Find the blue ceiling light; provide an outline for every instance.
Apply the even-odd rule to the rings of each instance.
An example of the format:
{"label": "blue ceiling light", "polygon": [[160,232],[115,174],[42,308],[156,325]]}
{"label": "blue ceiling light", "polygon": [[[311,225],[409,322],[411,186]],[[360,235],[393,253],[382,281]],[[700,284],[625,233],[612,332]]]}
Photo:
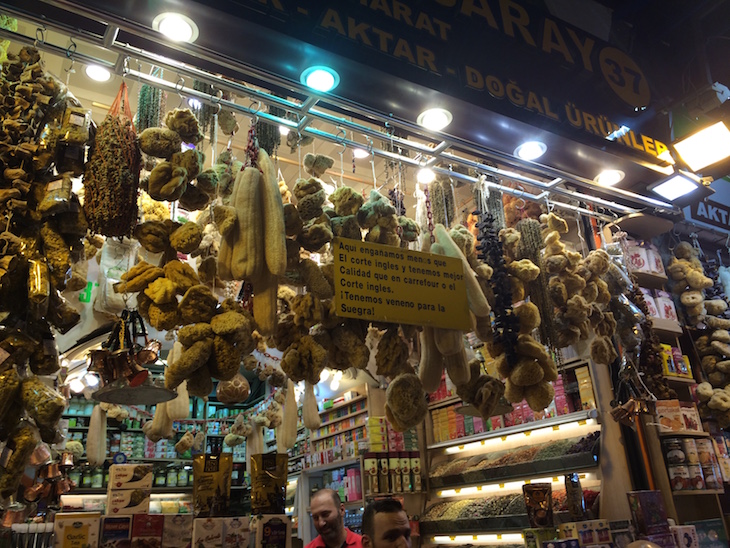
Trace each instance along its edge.
{"label": "blue ceiling light", "polygon": [[340,80],[339,74],[332,68],[325,66],[312,66],[303,71],[300,77],[301,83],[314,90],[321,92],[328,92],[334,89],[339,84]]}

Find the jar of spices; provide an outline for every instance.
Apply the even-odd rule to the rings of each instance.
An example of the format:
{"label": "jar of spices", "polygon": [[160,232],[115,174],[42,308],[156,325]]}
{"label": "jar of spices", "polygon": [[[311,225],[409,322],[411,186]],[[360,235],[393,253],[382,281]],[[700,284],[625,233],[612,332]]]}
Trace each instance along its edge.
{"label": "jar of spices", "polygon": [[68,476],[71,481],[77,486],[80,486],[81,480],[81,470],[77,468],[73,468],[69,473]]}
{"label": "jar of spices", "polygon": [[102,488],[103,480],[103,469],[100,467],[96,467],[91,474],[91,487],[97,489]]}
{"label": "jar of spices", "polygon": [[164,469],[159,469],[155,472],[154,481],[154,485],[157,487],[164,487],[166,484],[166,473]]}
{"label": "jar of spices", "polygon": [[172,467],[167,470],[167,487],[178,487],[178,472],[176,468]]}
{"label": "jar of spices", "polygon": [[88,467],[84,467],[82,470],[81,475],[81,487],[84,488],[90,488],[91,486],[91,471]]}
{"label": "jar of spices", "polygon": [[177,487],[187,487],[189,482],[188,471],[184,466],[179,469],[177,476]]}

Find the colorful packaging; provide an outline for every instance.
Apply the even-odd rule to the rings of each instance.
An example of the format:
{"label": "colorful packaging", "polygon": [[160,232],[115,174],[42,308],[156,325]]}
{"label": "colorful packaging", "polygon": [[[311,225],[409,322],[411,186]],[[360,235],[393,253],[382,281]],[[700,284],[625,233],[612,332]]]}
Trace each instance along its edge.
{"label": "colorful packaging", "polygon": [[700,546],[696,528],[692,525],[683,525],[681,526],[670,526],[670,530],[678,547],[685,548],[699,548]]}
{"label": "colorful packaging", "polygon": [[674,363],[677,376],[691,377],[691,369],[689,365],[689,361],[685,355],[683,355],[681,349],[677,347],[672,347],[672,356]]}
{"label": "colorful packaging", "polygon": [[544,542],[549,542],[558,540],[557,530],[554,528],[531,528],[523,530],[524,542],[525,548],[542,548]]}
{"label": "colorful packaging", "polygon": [[688,466],[684,465],[669,465],[667,468],[669,478],[672,490],[677,491],[686,490],[690,489],[690,478]]}
{"label": "colorful packaging", "polygon": [[679,402],[678,400],[660,400],[656,402],[656,416],[659,429],[660,432],[666,432],[679,431],[684,429],[684,426],[681,412]]}
{"label": "colorful packaging", "polygon": [[101,516],[99,513],[89,512],[81,513],[59,513],[55,515],[54,530],[54,541],[53,548],[98,548],[99,544],[99,535]]}
{"label": "colorful packaging", "polygon": [[[666,438],[661,441],[666,463],[671,466],[674,465],[681,465],[686,463],[687,457],[684,448],[684,440],[680,438]],[[696,447],[695,452],[696,454]]]}
{"label": "colorful packaging", "polygon": [[644,535],[668,533],[669,529],[667,514],[661,491],[652,490],[634,491],[627,493],[627,496],[633,521],[639,533]]}
{"label": "colorful packaging", "polygon": [[245,547],[249,546],[250,538],[249,517],[234,517],[232,518],[223,518],[223,548],[232,548]]}
{"label": "colorful packaging", "polygon": [[141,514],[133,516],[132,524],[132,547],[157,548],[161,547],[165,516],[161,515],[156,515]]}
{"label": "colorful packaging", "polygon": [[695,490],[702,490],[706,488],[706,482],[705,484],[704,474],[700,465],[698,464],[688,464],[689,478],[689,485],[688,489]]}
{"label": "colorful packaging", "polygon": [[680,402],[680,410],[683,421],[683,429],[685,430],[697,432],[702,430],[702,425],[699,413],[695,404],[691,402]]}
{"label": "colorful packaging", "polygon": [[552,485],[549,483],[534,483],[521,486],[527,509],[528,519],[532,528],[552,526],[553,522],[552,495]]}
{"label": "colorful packaging", "polygon": [[119,490],[109,491],[107,495],[107,504],[105,514],[110,516],[121,515],[147,514],[149,510],[150,498],[150,489],[131,489],[129,490]]}
{"label": "colorful packaging", "polygon": [[664,374],[671,376],[676,376],[677,372],[673,358],[672,349],[671,345],[665,344],[661,344],[661,352],[662,366]]}
{"label": "colorful packaging", "polygon": [[654,300],[651,289],[640,288],[645,300],[648,311],[648,316],[655,318],[659,318],[657,306]]}
{"label": "colorful packaging", "polygon": [[715,518],[706,520],[688,522],[684,525],[694,525],[696,529],[698,539],[700,548],[726,548],[728,545],[728,540],[722,518]]}
{"label": "colorful packaging", "polygon": [[291,548],[291,521],[288,516],[274,515],[261,515],[255,526],[255,546],[258,548]]}
{"label": "colorful packaging", "polygon": [[194,492],[193,497],[196,516],[208,516],[226,512],[230,495],[232,467],[232,453],[222,453],[217,455],[206,454],[194,456],[193,461]]}
{"label": "colorful packaging", "polygon": [[205,517],[207,518],[196,518],[193,522],[193,545],[196,548],[223,548],[223,523],[225,518]]}
{"label": "colorful packaging", "polygon": [[193,518],[192,514],[172,514],[164,516],[164,522],[161,548],[191,548],[192,544],[192,538]]}
{"label": "colorful packaging", "polygon": [[151,464],[112,464],[109,469],[109,477],[108,490],[123,489],[151,489],[153,480],[153,469]]}
{"label": "colorful packaging", "polygon": [[101,548],[130,548],[131,544],[132,520],[132,516],[122,516],[118,517],[104,516],[101,521],[100,544]]}

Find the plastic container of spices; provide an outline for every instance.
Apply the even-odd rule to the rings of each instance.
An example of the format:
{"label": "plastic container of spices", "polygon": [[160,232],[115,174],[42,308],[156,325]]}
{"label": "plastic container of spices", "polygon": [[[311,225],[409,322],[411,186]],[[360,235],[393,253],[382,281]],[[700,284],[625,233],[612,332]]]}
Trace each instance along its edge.
{"label": "plastic container of spices", "polygon": [[178,487],[178,471],[173,467],[168,469],[167,473],[167,477],[166,481],[167,487]]}
{"label": "plastic container of spices", "polygon": [[91,488],[102,488],[103,484],[103,471],[101,467],[96,467],[93,471],[91,475]]}
{"label": "plastic container of spices", "polygon": [[183,465],[178,472],[177,477],[177,487],[187,487],[189,482],[188,471]]}

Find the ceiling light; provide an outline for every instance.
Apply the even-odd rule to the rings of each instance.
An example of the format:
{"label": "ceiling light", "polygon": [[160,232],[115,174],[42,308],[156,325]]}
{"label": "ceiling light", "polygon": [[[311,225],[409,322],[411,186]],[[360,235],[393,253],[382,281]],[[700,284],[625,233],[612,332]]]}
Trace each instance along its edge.
{"label": "ceiling light", "polygon": [[320,374],[320,381],[322,382],[324,382],[329,378],[330,374],[330,370],[326,368],[322,370],[322,371]]}
{"label": "ceiling light", "polygon": [[625,174],[622,170],[605,170],[594,178],[594,182],[601,186],[606,187],[611,187],[615,185],[625,178]]}
{"label": "ceiling light", "polygon": [[435,180],[436,175],[432,169],[428,168],[421,168],[417,173],[417,182],[421,184],[429,184]]}
{"label": "ceiling light", "polygon": [[730,156],[730,131],[723,122],[718,122],[687,137],[672,144],[674,148],[685,163],[689,166],[691,170],[697,172]]}
{"label": "ceiling light", "polygon": [[202,107],[202,103],[199,99],[193,98],[189,98],[188,100],[188,104],[192,109],[197,110],[201,109]]}
{"label": "ceiling light", "polygon": [[99,382],[99,378],[95,375],[88,373],[84,376],[84,381],[86,385],[93,388],[94,387],[98,386]]}
{"label": "ceiling light", "polygon": [[366,158],[370,156],[370,153],[366,150],[362,148],[354,148],[353,151],[353,156],[357,159],[362,159]]}
{"label": "ceiling light", "polygon": [[337,378],[333,378],[332,382],[330,384],[330,389],[333,391],[339,390],[340,382]]}
{"label": "ceiling light", "polygon": [[69,384],[70,389],[75,393],[82,393],[86,386],[81,379],[77,377],[72,380]]}
{"label": "ceiling light", "polygon": [[679,169],[678,172],[666,179],[647,188],[658,194],[668,201],[674,201],[681,197],[686,195],[698,189],[701,185],[701,181],[697,177],[690,173]]}
{"label": "ceiling light", "polygon": [[279,131],[280,135],[284,136],[288,136],[290,130],[287,126],[281,125],[279,127]]}
{"label": "ceiling light", "polygon": [[311,66],[301,73],[300,80],[306,86],[317,91],[324,92],[328,92],[337,87],[340,81],[340,77],[336,71],[326,66]]}
{"label": "ceiling light", "polygon": [[158,31],[171,40],[179,42],[186,42],[193,43],[198,37],[199,32],[197,26],[192,19],[182,14],[169,12],[160,14],[154,18],[152,25],[154,30]]}
{"label": "ceiling light", "polygon": [[542,156],[547,151],[547,146],[543,143],[539,141],[527,141],[516,148],[514,152],[515,156],[525,160],[534,160]]}
{"label": "ceiling light", "polygon": [[443,129],[449,125],[453,119],[452,114],[447,110],[440,108],[433,108],[423,111],[417,118],[417,123],[428,130],[438,131]]}
{"label": "ceiling light", "polygon": [[111,72],[107,69],[99,65],[92,64],[86,66],[85,71],[87,76],[91,79],[98,82],[105,82],[110,80],[111,76]]}

